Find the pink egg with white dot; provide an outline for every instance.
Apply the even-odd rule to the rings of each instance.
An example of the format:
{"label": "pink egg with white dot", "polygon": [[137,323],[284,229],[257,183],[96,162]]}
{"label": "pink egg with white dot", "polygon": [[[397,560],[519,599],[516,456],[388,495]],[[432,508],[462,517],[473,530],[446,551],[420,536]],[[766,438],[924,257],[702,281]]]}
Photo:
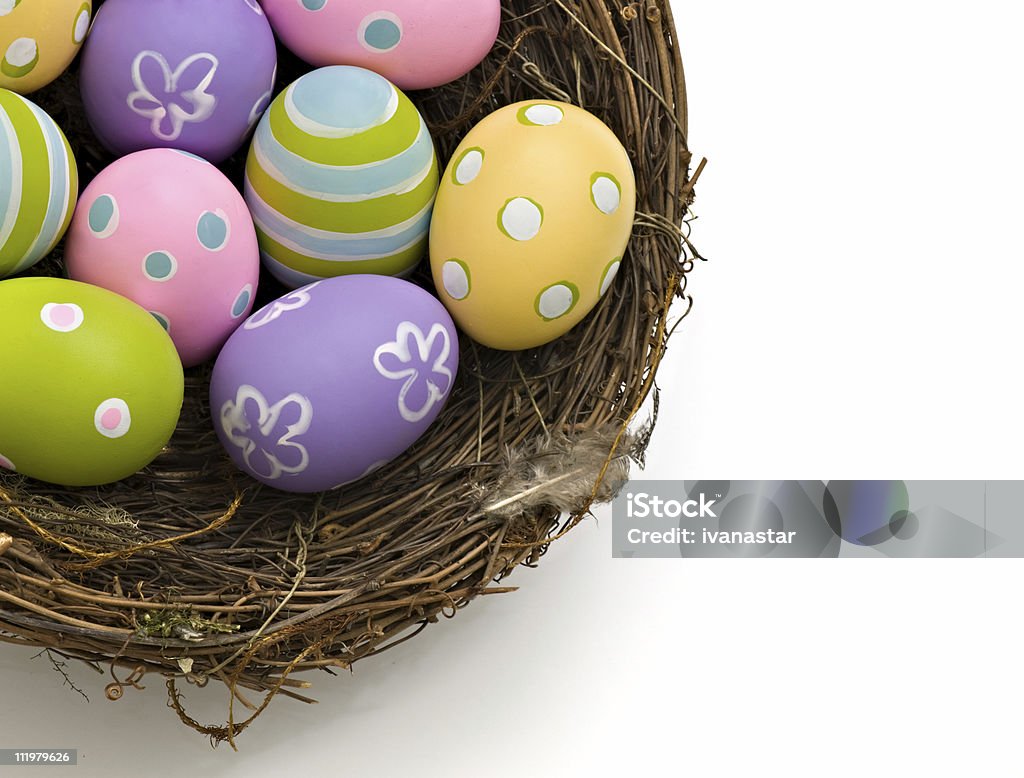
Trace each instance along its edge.
{"label": "pink egg with white dot", "polygon": [[68,234],[65,255],[69,278],[105,288],[130,299],[147,310],[169,332],[184,366],[195,366],[211,359],[251,311],[259,274],[259,250],[252,218],[240,193],[216,167],[197,156],[171,149],[154,149],[137,152],[117,160],[94,179],[80,199]]}
{"label": "pink egg with white dot", "polygon": [[291,51],[314,66],[354,65],[375,71],[405,90],[436,87],[458,79],[480,63],[494,46],[500,28],[500,0],[309,0],[262,0],[262,6],[276,34]]}

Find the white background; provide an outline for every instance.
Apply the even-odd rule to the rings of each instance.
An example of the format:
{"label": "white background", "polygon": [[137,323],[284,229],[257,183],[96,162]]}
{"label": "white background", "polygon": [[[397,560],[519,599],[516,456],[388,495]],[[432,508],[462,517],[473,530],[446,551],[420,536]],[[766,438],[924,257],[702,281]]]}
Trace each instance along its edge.
{"label": "white background", "polygon": [[[663,408],[646,478],[1022,478],[1018,300],[1023,277],[1020,239],[1022,159],[1020,12],[1009,2],[879,2],[674,0],[692,100],[691,147],[711,161],[698,189],[696,242],[711,260],[691,277],[696,306],[662,367]],[[1022,561],[738,561],[611,560],[609,513],[603,509],[547,555],[539,569],[517,571],[518,594],[483,599],[395,651],[357,665],[355,675],[316,680],[314,708],[281,700],[239,740],[240,754],[180,727],[156,678],[115,704],[102,699],[106,680],[76,666],[72,674],[93,700],[88,706],[30,651],[0,647],[0,744],[80,748],[83,775],[279,775],[302,766],[352,776],[468,776],[680,774],[691,776],[1020,776]],[[226,699],[213,685],[202,694],[190,688],[187,702],[199,721],[220,722]]]}

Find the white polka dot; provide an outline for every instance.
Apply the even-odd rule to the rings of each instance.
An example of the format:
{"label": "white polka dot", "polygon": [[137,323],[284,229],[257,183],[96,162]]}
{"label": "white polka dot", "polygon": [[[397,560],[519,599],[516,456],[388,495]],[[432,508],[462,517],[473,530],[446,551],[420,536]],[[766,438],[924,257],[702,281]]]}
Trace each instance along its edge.
{"label": "white polka dot", "polygon": [[501,223],[506,233],[515,240],[526,241],[533,239],[540,231],[543,221],[543,216],[539,206],[527,198],[519,197],[509,201],[501,212]]}
{"label": "white polka dot", "polygon": [[562,110],[556,106],[544,104],[530,106],[526,109],[525,114],[526,118],[532,123],[536,125],[545,126],[557,125],[563,120],[564,114]]}
{"label": "white polka dot", "polygon": [[120,438],[127,434],[131,426],[131,415],[128,406],[122,399],[112,398],[105,401],[98,406],[94,415],[94,424],[96,429],[101,435],[113,439]]}
{"label": "white polka dot", "polygon": [[615,278],[619,270],[621,264],[621,260],[616,260],[606,269],[604,278],[600,288],[600,294],[601,296],[605,295]]}
{"label": "white polka dot", "polygon": [[483,153],[478,149],[472,149],[464,154],[455,171],[455,178],[457,183],[464,185],[468,184],[475,180],[481,171],[484,158]]}
{"label": "white polka dot", "polygon": [[572,289],[562,284],[558,284],[549,288],[542,293],[538,302],[538,311],[544,319],[555,319],[561,317],[571,310],[575,302],[575,296]]}
{"label": "white polka dot", "polygon": [[592,185],[592,194],[594,202],[602,212],[609,215],[613,214],[618,210],[621,199],[621,193],[618,186],[615,181],[606,176],[598,176]]}
{"label": "white polka dot", "polygon": [[454,300],[463,300],[469,295],[470,289],[470,279],[466,268],[461,262],[454,260],[450,260],[444,264],[442,272],[444,289]]}
{"label": "white polka dot", "polygon": [[38,49],[36,41],[30,38],[25,37],[14,40],[9,46],[6,53],[6,59],[8,63],[14,67],[20,68],[31,64],[36,58]]}
{"label": "white polka dot", "polygon": [[13,9],[15,5],[15,0],[0,0],[0,16],[4,16],[10,13]]}
{"label": "white polka dot", "polygon": [[[16,467],[12,461],[8,458],[0,454],[0,469],[5,469],[11,471],[16,472]],[[0,15],[4,15],[1,12]]]}
{"label": "white polka dot", "polygon": [[83,8],[80,13],[75,22],[73,37],[76,44],[80,44],[84,41],[89,29],[90,17],[90,13],[87,8]]}
{"label": "white polka dot", "polygon": [[78,305],[67,303],[47,303],[41,310],[40,315],[41,321],[50,329],[62,333],[69,333],[79,328],[84,321],[84,313]]}
{"label": "white polka dot", "polygon": [[263,16],[264,14],[261,7],[257,1],[258,0],[244,0],[249,7],[260,16]]}

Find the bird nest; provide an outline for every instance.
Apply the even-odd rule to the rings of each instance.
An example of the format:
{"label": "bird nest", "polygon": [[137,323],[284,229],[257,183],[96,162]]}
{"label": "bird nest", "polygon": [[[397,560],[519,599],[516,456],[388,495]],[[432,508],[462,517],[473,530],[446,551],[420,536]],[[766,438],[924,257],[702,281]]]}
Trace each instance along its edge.
{"label": "bird nest", "polygon": [[[233,740],[277,695],[306,700],[298,671],[343,669],[414,636],[442,616],[451,617],[479,595],[510,591],[501,582],[520,565],[534,565],[550,544],[585,517],[593,503],[610,499],[627,478],[629,459],[641,461],[650,432],[630,424],[655,387],[655,375],[670,333],[667,314],[676,297],[688,312],[687,275],[698,255],[687,239],[692,188],[684,79],[674,21],[667,0],[504,0],[499,42],[483,64],[453,85],[411,94],[431,128],[443,163],[474,124],[503,105],[543,97],[580,105],[604,120],[625,144],[635,169],[638,189],[637,217],[627,254],[611,291],[579,326],[550,345],[519,353],[492,351],[463,338],[460,375],[445,410],[427,434],[403,456],[358,483],[318,495],[291,495],[261,485],[236,471],[215,436],[208,403],[209,366],[186,371],[185,401],[177,431],[163,453],[140,474],[107,487],[64,489],[11,474],[0,477],[0,639],[90,663],[113,676],[106,695],[115,700],[144,675],[163,677],[171,705],[183,722],[216,740]],[[111,161],[85,122],[75,68],[33,98],[64,128],[78,160],[84,185]],[[220,681],[231,689],[225,724],[203,725],[187,714],[181,690]],[[282,50],[278,89],[308,69]],[[240,185],[245,149],[221,168]],[[60,247],[34,273],[62,273]],[[265,301],[284,292],[265,277],[259,296]],[[414,281],[432,289],[426,262]]]}

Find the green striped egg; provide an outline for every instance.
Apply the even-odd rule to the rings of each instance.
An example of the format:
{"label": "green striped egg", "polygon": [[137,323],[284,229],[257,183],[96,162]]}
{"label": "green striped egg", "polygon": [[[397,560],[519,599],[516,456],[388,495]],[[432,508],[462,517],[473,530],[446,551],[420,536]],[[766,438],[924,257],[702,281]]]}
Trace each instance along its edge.
{"label": "green striped egg", "polygon": [[6,89],[0,89],[0,278],[26,270],[51,252],[69,226],[78,196],[78,176],[75,158],[62,131],[44,111],[26,98]]}
{"label": "green striped egg", "polygon": [[404,275],[412,270],[425,253],[432,209],[440,177],[434,144],[422,116],[403,93],[382,76],[360,67],[332,66],[307,73],[281,93],[261,119],[252,142],[246,166],[245,197],[255,221],[264,265],[287,286],[297,287],[322,278],[351,274]]}

